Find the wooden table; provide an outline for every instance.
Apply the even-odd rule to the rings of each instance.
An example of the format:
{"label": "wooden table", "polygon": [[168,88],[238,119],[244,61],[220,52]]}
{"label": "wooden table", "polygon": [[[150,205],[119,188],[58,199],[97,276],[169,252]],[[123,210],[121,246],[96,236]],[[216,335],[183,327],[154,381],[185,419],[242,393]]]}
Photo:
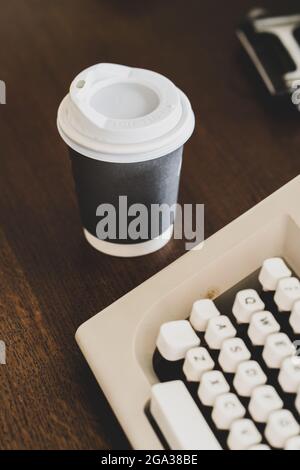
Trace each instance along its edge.
{"label": "wooden table", "polygon": [[[300,117],[296,114],[278,110],[269,101],[262,85],[242,54],[234,32],[237,22],[255,2],[244,0],[221,2],[206,0],[153,0],[149,2],[113,0],[0,0],[0,78],[7,84],[7,104],[0,106],[1,167],[0,172],[0,339],[7,343],[7,365],[0,365],[0,449],[127,449],[129,445],[75,343],[74,334],[80,324],[183,254],[184,242],[172,242],[159,252],[145,258],[122,260],[108,257],[93,250],[83,239],[67,152],[56,130],[56,114],[58,105],[74,76],[85,67],[98,62],[113,62],[152,69],[167,75],[188,94],[196,114],[196,130],[185,151],[180,198],[181,203],[206,203],[206,237],[216,231],[300,173]],[[273,7],[282,3],[278,0],[261,2]],[[296,8],[297,0],[284,3]]]}

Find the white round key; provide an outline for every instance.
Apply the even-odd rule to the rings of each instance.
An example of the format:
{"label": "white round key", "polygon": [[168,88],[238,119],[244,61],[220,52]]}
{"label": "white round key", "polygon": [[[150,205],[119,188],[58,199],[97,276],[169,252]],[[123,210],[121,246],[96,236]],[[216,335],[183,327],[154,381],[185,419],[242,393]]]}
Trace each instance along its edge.
{"label": "white round key", "polygon": [[160,329],[156,345],[160,353],[166,360],[175,361],[183,359],[187,351],[192,348],[199,346],[200,340],[187,320],[182,320],[178,321],[174,321],[163,324]]}
{"label": "white round key", "polygon": [[279,311],[286,312],[291,311],[295,302],[300,299],[300,283],[298,279],[294,277],[283,279],[279,281],[274,298],[274,300],[277,306]]}
{"label": "white round key", "polygon": [[232,311],[238,323],[249,323],[253,313],[264,310],[265,306],[264,302],[261,299],[256,291],[252,289],[247,289],[238,292],[235,299]]}
{"label": "white round key", "polygon": [[233,384],[239,396],[250,397],[252,392],[257,386],[264,385],[267,381],[267,377],[263,371],[260,365],[255,361],[246,361],[239,364],[236,374],[234,378]]}
{"label": "white round key", "polygon": [[299,425],[292,414],[289,410],[280,410],[272,413],[269,418],[267,424],[265,431],[265,436],[267,440],[271,446],[277,449],[283,449],[287,441],[291,438],[297,436],[300,430],[300,426]]}
{"label": "white round key", "polygon": [[264,345],[267,338],[270,334],[276,333],[280,331],[280,325],[269,311],[258,312],[253,314],[249,327],[248,331],[248,335],[253,345],[260,346]]}
{"label": "white round key", "polygon": [[206,372],[201,379],[200,385],[198,389],[198,396],[202,404],[206,406],[213,406],[215,403],[217,397],[230,391],[230,387],[228,383],[223,374],[219,371],[214,371]]}
{"label": "white round key", "polygon": [[202,299],[194,302],[192,310],[190,317],[190,321],[193,327],[196,331],[203,332],[206,330],[209,320],[212,318],[220,315],[219,311],[216,307],[213,301],[209,299]]}
{"label": "white round key", "polygon": [[183,367],[183,371],[186,377],[187,381],[191,381],[196,382],[200,381],[203,374],[208,371],[213,369],[215,364],[213,360],[208,352],[205,348],[201,347],[196,347],[198,348],[193,348],[187,351]]}
{"label": "white round key", "polygon": [[263,352],[263,357],[265,362],[269,368],[279,369],[284,359],[293,355],[295,355],[295,347],[288,337],[285,333],[277,333],[269,336],[267,338]]}
{"label": "white round key", "polygon": [[264,386],[257,387],[252,393],[251,399],[249,405],[249,412],[251,416],[256,422],[261,423],[266,423],[271,413],[278,410],[282,409],[283,405],[283,401],[282,400],[273,386],[267,385],[262,385]]}
{"label": "white round key", "polygon": [[230,450],[247,450],[250,446],[256,445],[260,443],[262,439],[261,435],[254,424],[250,419],[241,419],[234,422],[231,427],[227,443]]}
{"label": "white round key", "polygon": [[244,417],[246,412],[244,407],[236,395],[232,393],[228,393],[217,397],[215,403],[212,414],[212,418],[214,422],[218,429],[223,430],[228,430],[233,422]]}
{"label": "white round key", "polygon": [[275,291],[277,287],[279,281],[284,278],[291,277],[292,273],[285,263],[281,258],[271,258],[264,261],[262,268],[259,275],[259,280],[262,285],[264,291]]}
{"label": "white round key", "polygon": [[297,410],[300,416],[300,390],[299,388],[298,394],[296,398],[296,400],[295,405]]}
{"label": "white round key", "polygon": [[205,339],[207,343],[210,348],[215,350],[220,349],[224,341],[229,338],[233,338],[237,332],[230,320],[227,316],[219,316],[213,318],[209,321],[205,335]]}
{"label": "white round key", "polygon": [[283,390],[287,393],[297,393],[300,386],[300,357],[296,356],[291,357],[287,358],[283,361],[280,371],[279,375],[278,380]]}
{"label": "white round key", "polygon": [[292,327],[295,334],[300,334],[300,301],[297,301],[294,305],[289,320],[291,327]]}
{"label": "white round key", "polygon": [[299,436],[291,438],[287,441],[285,446],[285,450],[291,450],[295,451],[296,450],[300,450],[300,436]]}
{"label": "white round key", "polygon": [[246,346],[243,340],[239,338],[233,338],[225,341],[222,346],[219,356],[218,361],[224,372],[231,373],[235,373],[239,364],[244,361],[248,361],[251,357],[251,353]]}
{"label": "white round key", "polygon": [[260,445],[253,446],[248,449],[250,451],[268,451],[272,449],[267,445],[263,444],[258,444]]}

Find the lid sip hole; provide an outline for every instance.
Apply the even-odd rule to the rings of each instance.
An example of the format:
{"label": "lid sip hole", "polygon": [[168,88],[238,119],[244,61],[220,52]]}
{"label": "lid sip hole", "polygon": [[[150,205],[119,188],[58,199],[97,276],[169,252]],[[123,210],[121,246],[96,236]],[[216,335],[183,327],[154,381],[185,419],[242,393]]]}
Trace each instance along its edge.
{"label": "lid sip hole", "polygon": [[85,83],[85,80],[79,80],[81,81],[77,82],[76,86],[78,89],[82,89],[85,85],[86,81]]}

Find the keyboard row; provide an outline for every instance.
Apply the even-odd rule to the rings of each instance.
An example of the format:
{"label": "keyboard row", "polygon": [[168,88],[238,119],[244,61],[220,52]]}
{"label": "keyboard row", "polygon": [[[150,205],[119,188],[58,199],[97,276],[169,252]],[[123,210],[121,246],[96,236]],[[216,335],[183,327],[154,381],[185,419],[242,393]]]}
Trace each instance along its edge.
{"label": "keyboard row", "polygon": [[[237,396],[250,398],[248,410],[253,420],[258,423],[266,423],[265,437],[273,448],[283,448],[289,439],[299,434],[300,428],[292,413],[288,410],[283,409],[284,403],[274,387],[266,384],[268,379],[259,363],[251,358],[251,354],[242,338],[234,337],[218,342],[214,342],[214,349],[220,348],[218,363],[223,372],[214,369],[216,365],[209,352],[206,348],[200,346],[200,340],[187,319],[163,324],[157,342],[157,348],[162,356],[169,361],[184,359],[183,366],[183,372],[188,382],[199,382],[198,397],[201,403],[205,406],[212,407],[212,419],[215,425],[219,430],[232,432],[232,426],[235,421],[243,418],[247,411]],[[300,359],[295,354],[295,348],[285,333],[281,333],[272,334],[267,338],[263,355],[268,367],[280,368],[278,380],[284,392],[296,394],[295,403],[296,408],[300,416]],[[230,393],[230,386],[223,373],[234,374],[233,385],[237,394]],[[247,423],[249,437],[258,437],[258,432],[254,424]],[[228,446],[233,449],[235,440],[228,438]],[[224,317],[228,326],[228,317]],[[233,428],[237,434],[236,424]]]}
{"label": "keyboard row", "polygon": [[[238,291],[233,302],[231,321],[229,317],[221,314],[213,301],[209,299],[197,300],[193,305],[189,319],[169,322],[162,325],[157,340],[157,349],[164,360],[169,363],[181,361],[183,375],[188,383],[198,383],[197,398],[204,407],[211,407],[211,418],[217,430],[228,432],[227,444],[230,449],[249,449],[258,446],[261,450],[268,449],[268,445],[262,445],[262,433],[269,444],[274,448],[300,449],[300,434],[299,420],[295,413],[300,415],[300,359],[297,354],[295,341],[282,331],[280,323],[284,324],[278,316],[284,314],[295,334],[300,334],[300,283],[280,257],[265,261],[259,275],[259,279],[264,292],[275,291],[273,302],[269,306],[270,311],[266,311],[264,302],[256,290],[248,289]],[[277,390],[277,380],[284,394],[294,394],[293,404],[289,410]],[[268,369],[276,371],[276,383],[268,384]],[[255,358],[251,354],[245,342],[250,346]],[[275,377],[270,370],[270,376]]]}
{"label": "keyboard row", "polygon": [[[250,360],[251,354],[243,339],[236,337],[237,332],[228,317],[219,315],[208,322],[204,337],[207,344],[212,350],[219,350],[218,362],[224,372],[236,374],[235,383],[237,389],[242,396],[250,396],[252,389],[256,386],[256,382],[262,382],[266,377],[258,363]],[[175,361],[184,359],[183,371],[188,381],[200,381],[204,372],[214,369],[214,362],[206,348],[200,347],[200,339],[187,319],[162,324],[157,341],[157,347],[163,358],[169,361]],[[259,343],[264,345],[262,356],[267,367],[271,369],[280,369],[278,380],[283,390],[287,393],[297,393],[300,386],[300,357],[296,356],[296,347],[286,334],[276,329],[277,333],[271,333],[267,336],[265,327],[269,312],[261,312],[255,314],[249,329],[257,323],[264,326],[264,334],[254,336],[259,339]],[[246,363],[247,367],[242,364]]]}
{"label": "keyboard row", "polygon": [[[253,289],[246,289],[238,292],[233,307],[232,312],[238,324],[251,324],[249,335],[254,345],[263,345],[266,337],[271,333],[277,332],[280,328],[279,324],[271,313],[265,311],[265,305],[257,292]],[[280,312],[291,312],[289,322],[295,334],[300,334],[300,281],[296,278],[292,277],[280,281],[274,299]],[[206,330],[209,320],[221,314],[214,305],[207,299],[203,299],[194,303],[190,319],[191,323],[196,331],[202,332]],[[252,316],[258,312],[264,312],[263,314]]]}
{"label": "keyboard row", "polygon": [[[172,450],[220,450],[221,448],[212,430],[208,425],[185,385],[181,380],[159,383],[152,387],[150,411]],[[245,418],[245,409],[235,394],[227,393],[217,397],[213,411],[213,419],[223,427],[228,428],[227,446],[231,450],[271,450],[270,446],[262,443],[263,437],[252,420]],[[274,448],[289,450],[300,450],[299,425],[289,410],[280,409],[272,412],[269,416],[267,425],[265,429],[265,437]],[[257,393],[264,395],[266,400],[272,393],[272,388],[260,388]]]}

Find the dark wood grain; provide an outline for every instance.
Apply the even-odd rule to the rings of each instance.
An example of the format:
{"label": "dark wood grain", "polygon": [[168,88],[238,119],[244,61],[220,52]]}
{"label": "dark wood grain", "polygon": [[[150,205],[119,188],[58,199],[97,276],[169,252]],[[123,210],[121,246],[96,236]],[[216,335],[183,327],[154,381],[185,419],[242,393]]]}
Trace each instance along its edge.
{"label": "dark wood grain", "polygon": [[[206,203],[206,236],[213,233],[300,173],[300,116],[276,109],[270,102],[263,87],[242,54],[234,33],[237,22],[255,2],[244,0],[223,2],[208,0],[155,0],[149,1],[94,0],[0,0],[0,78],[7,83],[7,104],[0,107],[1,166],[0,171],[0,337],[7,345],[7,365],[0,366],[0,449],[126,449],[128,443],[83,359],[74,341],[75,330],[81,323],[183,254],[184,242],[172,242],[161,251],[142,259],[122,260],[107,257],[95,251],[83,240],[67,153],[56,131],[56,114],[58,105],[74,76],[82,69],[97,62],[108,61],[153,69],[173,79],[190,96],[197,119],[195,134],[186,147],[180,198],[182,202]],[[283,3],[279,0],[270,0],[263,3],[274,8]],[[296,7],[298,1],[285,1],[285,6]]]}

